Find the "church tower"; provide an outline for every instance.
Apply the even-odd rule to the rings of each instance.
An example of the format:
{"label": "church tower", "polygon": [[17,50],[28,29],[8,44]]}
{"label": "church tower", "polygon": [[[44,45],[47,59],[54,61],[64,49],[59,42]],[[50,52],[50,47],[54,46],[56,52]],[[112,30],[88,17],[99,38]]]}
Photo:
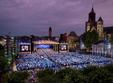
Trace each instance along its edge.
{"label": "church tower", "polygon": [[90,11],[88,21],[94,23],[95,23],[95,19],[96,15],[93,8],[92,7],[91,13]]}
{"label": "church tower", "polygon": [[103,26],[104,22],[102,18],[100,16],[99,18],[96,22],[96,12],[95,14],[93,7],[91,11],[89,14],[88,21],[86,23],[86,28],[85,26],[86,32],[90,31],[90,32],[94,30],[98,33],[99,37],[100,40],[104,38],[104,32],[103,28],[104,30]]}
{"label": "church tower", "polygon": [[86,31],[89,31],[96,30],[96,13],[94,11],[93,6],[92,9],[90,13],[89,14],[88,21],[86,23]]}
{"label": "church tower", "polygon": [[92,1],[92,7],[91,11],[88,16],[88,20],[85,25],[85,29],[87,33],[88,31],[92,32],[94,30],[98,33],[99,39],[100,40],[104,38],[104,29],[103,31],[104,27],[103,29],[104,22],[102,18],[100,17],[96,22],[96,14],[93,7],[93,0]]}
{"label": "church tower", "polygon": [[104,35],[103,30],[103,19],[100,17],[97,22],[97,31],[100,39],[102,39]]}

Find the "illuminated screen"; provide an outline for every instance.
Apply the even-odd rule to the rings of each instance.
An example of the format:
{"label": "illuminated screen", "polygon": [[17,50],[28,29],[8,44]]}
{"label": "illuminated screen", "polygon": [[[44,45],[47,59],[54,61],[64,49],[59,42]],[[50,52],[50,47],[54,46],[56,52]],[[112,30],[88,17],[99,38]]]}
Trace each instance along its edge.
{"label": "illuminated screen", "polygon": [[36,45],[36,48],[43,49],[49,49],[54,47],[51,45]]}
{"label": "illuminated screen", "polygon": [[66,51],[67,49],[67,45],[60,45],[60,50],[62,51]]}
{"label": "illuminated screen", "polygon": [[30,50],[30,45],[20,45],[20,51],[25,52],[31,51]]}

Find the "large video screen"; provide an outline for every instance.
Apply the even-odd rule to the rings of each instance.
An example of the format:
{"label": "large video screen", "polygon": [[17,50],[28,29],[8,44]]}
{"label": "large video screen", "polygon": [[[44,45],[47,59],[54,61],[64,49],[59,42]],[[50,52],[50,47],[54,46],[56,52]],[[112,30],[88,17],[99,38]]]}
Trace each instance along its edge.
{"label": "large video screen", "polygon": [[62,44],[61,46],[60,44],[60,50],[63,51],[67,51],[67,45],[66,44]]}
{"label": "large video screen", "polygon": [[20,51],[23,52],[29,52],[30,50],[30,45],[20,45]]}
{"label": "large video screen", "polygon": [[54,47],[51,45],[36,45],[36,48],[41,49],[52,49]]}

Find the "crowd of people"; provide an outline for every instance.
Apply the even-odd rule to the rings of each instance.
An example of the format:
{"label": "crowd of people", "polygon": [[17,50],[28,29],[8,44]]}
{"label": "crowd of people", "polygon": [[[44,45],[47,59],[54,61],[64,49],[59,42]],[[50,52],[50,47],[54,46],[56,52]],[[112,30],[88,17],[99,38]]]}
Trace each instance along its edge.
{"label": "crowd of people", "polygon": [[42,69],[49,68],[54,67],[52,68],[56,67],[56,63],[55,65],[54,62],[53,62],[46,57],[42,56],[44,55],[39,55],[36,53],[32,54],[23,55],[26,56],[21,58],[20,58],[16,60],[17,65],[16,65],[18,70],[22,70],[31,69],[37,68]]}
{"label": "crowd of people", "polygon": [[88,55],[82,54],[75,52],[56,52],[51,49],[41,49],[37,50],[35,53],[29,54],[22,54],[17,56],[19,56],[21,57],[16,60],[16,64],[17,70],[25,70],[38,68],[39,69],[46,69],[46,68],[58,70],[59,69],[67,67],[73,67],[78,69],[86,67],[90,65],[102,66],[113,63],[113,59],[111,58],[107,58],[102,56],[94,55]]}

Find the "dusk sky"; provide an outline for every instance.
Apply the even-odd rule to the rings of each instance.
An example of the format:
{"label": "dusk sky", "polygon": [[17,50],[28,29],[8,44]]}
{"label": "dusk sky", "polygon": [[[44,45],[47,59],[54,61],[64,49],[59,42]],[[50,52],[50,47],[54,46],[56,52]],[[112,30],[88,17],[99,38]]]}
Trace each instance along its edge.
{"label": "dusk sky", "polygon": [[[12,35],[32,35],[30,34],[39,35],[47,35],[48,29],[51,26],[53,29],[53,35],[57,35],[61,33],[67,32],[68,34],[70,31],[74,31],[79,35],[84,32],[85,27],[85,23],[88,19],[88,14],[91,10],[92,6],[92,1],[90,0],[0,0],[0,35],[7,35],[10,31]],[[101,16],[103,18],[104,22],[104,26],[113,26],[113,0],[94,0],[94,8],[97,17],[96,19],[97,21],[99,16]]]}

